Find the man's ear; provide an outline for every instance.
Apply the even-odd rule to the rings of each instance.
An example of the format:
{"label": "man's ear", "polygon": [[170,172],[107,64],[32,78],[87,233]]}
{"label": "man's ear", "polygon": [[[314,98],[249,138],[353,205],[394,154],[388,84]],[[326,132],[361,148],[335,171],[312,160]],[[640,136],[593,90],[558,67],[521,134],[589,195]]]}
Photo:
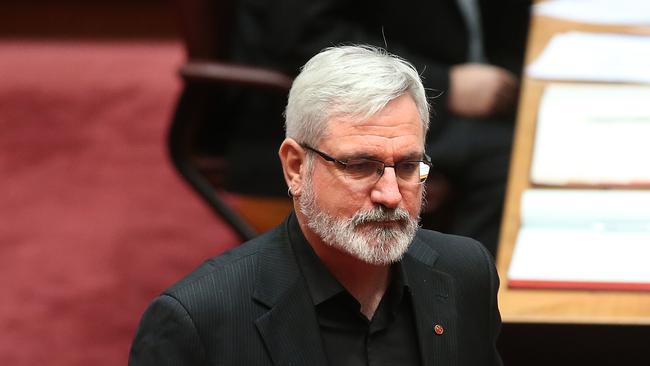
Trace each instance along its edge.
{"label": "man's ear", "polygon": [[299,195],[302,187],[302,181],[301,170],[306,161],[305,158],[305,151],[296,141],[291,138],[286,138],[281,145],[279,151],[279,155],[283,170],[285,180],[292,195]]}

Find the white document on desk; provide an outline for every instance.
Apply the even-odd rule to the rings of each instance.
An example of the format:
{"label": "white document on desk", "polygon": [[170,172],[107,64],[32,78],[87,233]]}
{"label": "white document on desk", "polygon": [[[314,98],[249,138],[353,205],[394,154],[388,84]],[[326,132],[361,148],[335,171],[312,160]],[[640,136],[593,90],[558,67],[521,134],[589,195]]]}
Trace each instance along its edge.
{"label": "white document on desk", "polygon": [[527,68],[528,75],[534,78],[558,80],[571,80],[617,82],[650,83],[650,36],[616,34],[606,33],[569,32],[555,35],[538,58]]}
{"label": "white document on desk", "polygon": [[646,0],[552,0],[535,4],[533,8],[535,14],[586,23],[625,25],[650,25],[650,1]]}
{"label": "white document on desk", "polygon": [[599,289],[604,290],[650,290],[650,191],[618,190],[604,190],[535,189],[524,192],[521,203],[521,226],[507,276],[509,287],[520,288]]}
{"label": "white document on desk", "polygon": [[573,84],[551,84],[546,87],[541,100],[537,120],[531,168],[531,180],[534,184],[552,186],[650,186],[650,87],[633,85]]}

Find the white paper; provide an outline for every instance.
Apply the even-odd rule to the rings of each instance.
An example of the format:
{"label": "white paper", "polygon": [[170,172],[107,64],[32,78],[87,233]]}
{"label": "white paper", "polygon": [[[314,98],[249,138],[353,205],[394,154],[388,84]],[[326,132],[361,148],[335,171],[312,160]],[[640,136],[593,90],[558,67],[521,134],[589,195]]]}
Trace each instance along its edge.
{"label": "white paper", "polygon": [[541,100],[538,115],[531,168],[531,181],[536,184],[551,185],[650,185],[650,87],[633,85],[563,84],[551,84],[546,87]]}
{"label": "white paper", "polygon": [[533,9],[535,14],[587,23],[625,25],[650,25],[650,1],[646,0],[552,0],[533,5]]}
{"label": "white paper", "polygon": [[650,191],[618,190],[568,190],[535,189],[524,192],[521,206],[522,222],[508,274],[508,281],[601,283],[650,284]]}
{"label": "white paper", "polygon": [[534,78],[562,80],[576,80],[618,82],[650,83],[650,36],[614,34],[606,33],[569,32],[557,34],[553,37],[538,59],[533,62],[527,69],[528,75]]}
{"label": "white paper", "polygon": [[602,232],[564,228],[551,229],[537,228],[526,228],[520,231],[517,245],[508,275],[509,280],[540,282],[576,282],[585,283],[585,288],[589,287],[586,283],[650,283],[650,232]]}
{"label": "white paper", "polygon": [[650,190],[603,190],[581,189],[528,189],[522,196],[520,211],[522,227],[553,228],[566,227],[579,230],[590,229],[597,231],[650,231]]}

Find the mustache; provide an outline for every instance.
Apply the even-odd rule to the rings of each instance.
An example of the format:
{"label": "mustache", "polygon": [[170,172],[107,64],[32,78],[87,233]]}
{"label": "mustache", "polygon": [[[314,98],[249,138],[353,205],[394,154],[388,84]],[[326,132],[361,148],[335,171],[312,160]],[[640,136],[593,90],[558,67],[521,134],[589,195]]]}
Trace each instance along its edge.
{"label": "mustache", "polygon": [[358,212],[351,218],[351,222],[355,225],[359,225],[372,222],[393,221],[397,221],[404,222],[410,219],[410,215],[406,210],[401,208],[389,209],[382,206],[379,206],[372,209]]}

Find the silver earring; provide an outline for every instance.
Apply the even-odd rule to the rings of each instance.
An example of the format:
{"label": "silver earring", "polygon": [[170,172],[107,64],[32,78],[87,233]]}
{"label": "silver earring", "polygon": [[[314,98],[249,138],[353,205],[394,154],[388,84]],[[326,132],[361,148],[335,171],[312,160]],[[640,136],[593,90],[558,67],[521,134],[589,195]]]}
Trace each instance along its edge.
{"label": "silver earring", "polygon": [[288,189],[287,193],[290,198],[293,198],[293,193],[291,187],[288,187]]}

